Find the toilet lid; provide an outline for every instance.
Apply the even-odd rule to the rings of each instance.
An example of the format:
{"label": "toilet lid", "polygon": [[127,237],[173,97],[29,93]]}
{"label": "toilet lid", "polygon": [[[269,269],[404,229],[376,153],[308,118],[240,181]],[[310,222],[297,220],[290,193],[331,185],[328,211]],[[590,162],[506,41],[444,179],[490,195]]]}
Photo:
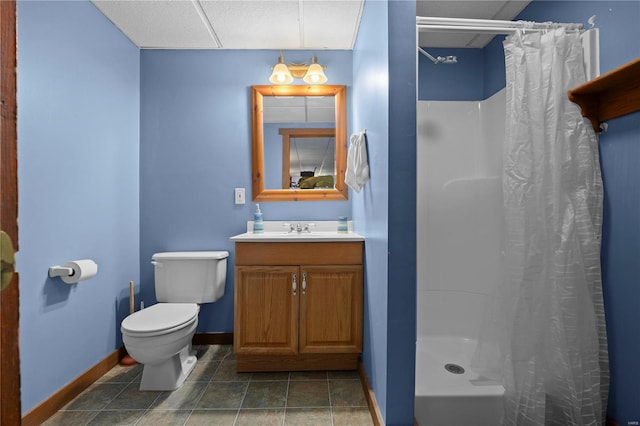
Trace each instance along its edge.
{"label": "toilet lid", "polygon": [[121,325],[122,331],[139,334],[152,333],[156,333],[165,330],[174,329],[192,321],[197,317],[199,310],[198,304],[193,303],[158,303],[134,313],[125,318]]}

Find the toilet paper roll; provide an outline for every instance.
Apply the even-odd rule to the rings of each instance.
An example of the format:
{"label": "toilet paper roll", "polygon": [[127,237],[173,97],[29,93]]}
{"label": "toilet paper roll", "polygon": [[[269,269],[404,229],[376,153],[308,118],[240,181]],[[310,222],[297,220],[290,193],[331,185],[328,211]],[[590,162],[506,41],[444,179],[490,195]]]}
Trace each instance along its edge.
{"label": "toilet paper roll", "polygon": [[67,262],[62,266],[72,268],[73,273],[67,276],[61,276],[62,281],[68,284],[72,284],[81,281],[89,279],[93,277],[97,274],[98,266],[93,260],[89,259],[83,259]]}

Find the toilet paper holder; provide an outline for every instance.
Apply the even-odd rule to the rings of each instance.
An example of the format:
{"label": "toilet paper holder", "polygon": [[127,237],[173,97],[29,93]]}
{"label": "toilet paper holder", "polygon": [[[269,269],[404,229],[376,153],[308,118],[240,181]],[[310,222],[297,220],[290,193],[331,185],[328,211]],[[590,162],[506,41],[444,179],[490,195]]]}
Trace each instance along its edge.
{"label": "toilet paper holder", "polygon": [[72,269],[74,268],[57,265],[55,266],[49,267],[48,272],[50,278],[59,277],[65,276],[65,277],[74,275],[74,270]]}
{"label": "toilet paper holder", "polygon": [[65,264],[52,266],[48,269],[49,278],[60,277],[62,281],[68,284],[72,284],[92,278],[98,273],[98,265],[91,259],[82,259],[66,262]]}

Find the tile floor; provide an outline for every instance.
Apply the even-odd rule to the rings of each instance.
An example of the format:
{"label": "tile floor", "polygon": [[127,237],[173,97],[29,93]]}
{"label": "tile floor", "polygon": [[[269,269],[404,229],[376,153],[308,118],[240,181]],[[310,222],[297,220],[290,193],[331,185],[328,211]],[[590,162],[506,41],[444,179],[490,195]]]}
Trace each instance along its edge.
{"label": "tile floor", "polygon": [[78,425],[225,425],[323,425],[332,426],[345,425],[356,426],[373,424],[357,371],[246,373],[235,373],[235,359],[230,346],[226,345],[214,346],[197,346],[198,364],[181,388],[173,392],[142,392],[138,389],[143,366],[125,367],[117,366],[50,418],[44,425]]}

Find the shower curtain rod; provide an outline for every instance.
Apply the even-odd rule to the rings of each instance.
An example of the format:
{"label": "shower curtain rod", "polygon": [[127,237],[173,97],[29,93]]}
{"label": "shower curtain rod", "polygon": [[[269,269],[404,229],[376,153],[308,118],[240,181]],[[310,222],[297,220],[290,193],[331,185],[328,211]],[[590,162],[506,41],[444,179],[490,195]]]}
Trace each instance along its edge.
{"label": "shower curtain rod", "polygon": [[438,32],[468,32],[498,34],[512,34],[516,29],[546,30],[558,28],[564,28],[571,31],[583,29],[583,25],[576,23],[560,23],[546,22],[540,23],[536,22],[524,21],[491,20],[477,19],[452,18],[432,17],[416,17],[416,25],[419,31]]}

